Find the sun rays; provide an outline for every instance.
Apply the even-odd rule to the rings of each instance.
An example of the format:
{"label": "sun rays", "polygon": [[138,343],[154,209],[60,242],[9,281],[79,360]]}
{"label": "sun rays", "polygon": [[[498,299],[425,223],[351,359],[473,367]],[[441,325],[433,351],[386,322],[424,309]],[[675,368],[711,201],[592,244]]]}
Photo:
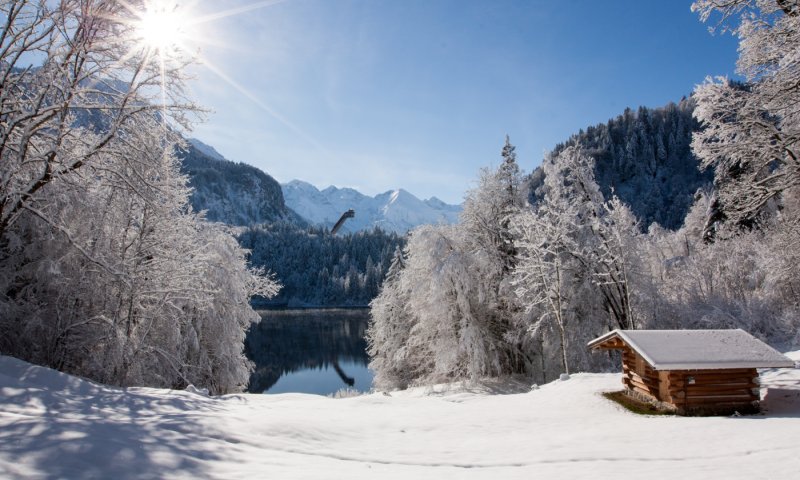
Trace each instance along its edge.
{"label": "sun rays", "polygon": [[163,109],[167,109],[166,86],[167,69],[174,63],[185,63],[190,59],[204,67],[288,129],[320,151],[325,151],[314,138],[275,109],[243,86],[201,53],[200,45],[220,44],[221,32],[213,32],[208,26],[219,20],[244,14],[285,2],[287,0],[263,0],[236,7],[211,13],[197,14],[198,0],[182,2],[174,0],[146,0],[141,7],[135,7],[125,0],[118,0],[129,13],[131,17],[123,22],[131,26],[130,55],[141,53],[148,62],[154,62],[161,71],[161,97]]}
{"label": "sun rays", "polygon": [[141,41],[149,47],[162,51],[174,47],[179,48],[184,39],[188,19],[177,9],[177,5],[162,4],[150,4],[140,17],[136,30],[137,37],[141,37]]}

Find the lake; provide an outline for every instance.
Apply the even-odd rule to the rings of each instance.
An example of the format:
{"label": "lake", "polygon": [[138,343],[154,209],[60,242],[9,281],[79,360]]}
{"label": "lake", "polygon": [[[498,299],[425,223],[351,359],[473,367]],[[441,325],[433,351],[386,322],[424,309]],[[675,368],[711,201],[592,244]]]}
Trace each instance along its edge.
{"label": "lake", "polygon": [[346,388],[367,392],[371,387],[373,374],[367,367],[368,361],[365,337],[369,316],[369,309],[305,309],[301,310],[261,310],[262,321],[251,328],[247,335],[245,353],[256,365],[250,380],[247,391],[254,393],[286,393],[291,392],[327,395]]}

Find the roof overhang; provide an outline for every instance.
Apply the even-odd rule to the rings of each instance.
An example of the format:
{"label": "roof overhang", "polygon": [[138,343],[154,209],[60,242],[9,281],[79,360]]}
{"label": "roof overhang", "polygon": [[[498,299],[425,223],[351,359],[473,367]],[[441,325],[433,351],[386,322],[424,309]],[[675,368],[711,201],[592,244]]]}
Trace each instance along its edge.
{"label": "roof overhang", "polygon": [[587,346],[594,350],[609,350],[631,348],[656,370],[694,370],[717,369],[762,368],[794,368],[794,362],[741,329],[731,330],[621,330],[617,329],[607,333],[589,342]]}

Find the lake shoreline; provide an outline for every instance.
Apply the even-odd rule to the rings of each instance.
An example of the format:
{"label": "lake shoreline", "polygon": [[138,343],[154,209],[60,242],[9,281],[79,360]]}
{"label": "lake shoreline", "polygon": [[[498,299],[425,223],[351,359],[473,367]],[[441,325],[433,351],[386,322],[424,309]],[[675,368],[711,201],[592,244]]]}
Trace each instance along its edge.
{"label": "lake shoreline", "polygon": [[327,305],[321,306],[313,306],[309,305],[303,306],[292,306],[286,305],[266,306],[261,305],[253,308],[257,312],[291,311],[296,310],[300,311],[319,310],[331,311],[344,310],[368,310],[370,305],[354,305],[332,306]]}
{"label": "lake shoreline", "polygon": [[253,324],[247,333],[245,353],[254,366],[247,389],[254,393],[311,393],[323,395],[335,394],[338,390],[355,388],[360,391],[367,391],[371,388],[372,373],[368,368],[369,358],[367,352],[366,334],[370,321],[369,310],[362,308],[329,307],[325,308],[290,308],[259,310],[261,321]]}

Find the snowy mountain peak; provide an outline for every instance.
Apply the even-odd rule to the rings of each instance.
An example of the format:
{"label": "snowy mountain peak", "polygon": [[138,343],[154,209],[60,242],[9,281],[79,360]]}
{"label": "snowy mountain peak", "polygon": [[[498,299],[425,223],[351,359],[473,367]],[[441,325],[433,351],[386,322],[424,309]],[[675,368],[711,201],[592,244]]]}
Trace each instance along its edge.
{"label": "snowy mountain peak", "polygon": [[350,188],[339,188],[331,185],[321,191],[312,185],[297,179],[282,185],[284,196],[287,206],[311,222],[323,226],[332,227],[342,214],[349,209],[355,210],[356,216],[345,223],[341,231],[352,232],[372,228],[376,226],[388,231],[403,233],[421,224],[455,223],[461,210],[460,206],[447,204],[437,199],[433,201],[423,201],[404,189],[395,189],[370,197]]}
{"label": "snowy mountain peak", "polygon": [[389,204],[400,202],[413,203],[421,201],[416,197],[410,193],[403,189],[397,189],[392,191],[390,197]]}
{"label": "snowy mountain peak", "polygon": [[454,206],[446,203],[434,196],[428,199],[422,201],[427,204],[433,208],[446,210],[451,208]]}

